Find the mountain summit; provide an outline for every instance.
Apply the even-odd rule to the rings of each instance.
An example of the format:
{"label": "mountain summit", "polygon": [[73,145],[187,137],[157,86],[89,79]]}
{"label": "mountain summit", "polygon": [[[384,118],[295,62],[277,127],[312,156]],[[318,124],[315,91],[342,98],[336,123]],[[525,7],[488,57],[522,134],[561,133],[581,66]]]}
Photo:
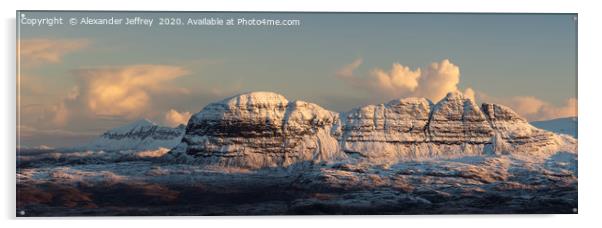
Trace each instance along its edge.
{"label": "mountain summit", "polygon": [[172,148],[180,142],[185,130],[185,126],[181,125],[175,128],[160,126],[153,122],[147,119],[141,119],[126,125],[108,130],[99,137],[95,139],[91,142],[81,147],[81,149],[97,151],[112,151],[133,150],[137,151],[146,150],[151,150],[161,148]]}
{"label": "mountain summit", "polygon": [[303,101],[290,101],[280,94],[268,92],[252,92],[231,97],[219,102],[210,104],[192,116],[181,142],[170,153],[170,157],[197,163],[254,168],[287,166],[302,162],[314,162],[353,158],[376,164],[388,164],[406,160],[421,160],[435,158],[450,158],[464,156],[508,154],[521,154],[535,157],[548,155],[558,151],[576,152],[576,140],[568,136],[558,135],[532,126],[508,107],[495,104],[484,104],[480,107],[472,100],[459,93],[450,93],[443,99],[435,104],[424,98],[408,98],[393,100],[384,104],[363,106],[342,114],[327,110],[315,104]]}

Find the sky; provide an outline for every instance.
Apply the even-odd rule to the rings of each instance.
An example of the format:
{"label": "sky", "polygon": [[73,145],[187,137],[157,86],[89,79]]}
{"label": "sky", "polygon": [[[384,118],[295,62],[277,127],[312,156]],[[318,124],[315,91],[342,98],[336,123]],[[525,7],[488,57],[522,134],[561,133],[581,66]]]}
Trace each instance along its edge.
{"label": "sky", "polygon": [[[450,91],[459,91],[478,102],[492,102],[509,106],[530,121],[551,119],[577,115],[577,23],[575,14],[420,14],[398,13],[223,13],[61,12],[21,11],[18,19],[18,98],[20,146],[39,146],[62,147],[82,144],[107,130],[145,117],[161,125],[175,126],[187,122],[188,118],[208,104],[236,94],[252,91],[272,91],[282,94],[290,100],[305,100],[335,111],[343,112],[362,105],[382,103],[404,97],[425,97],[436,102]],[[180,18],[185,25],[188,19],[213,18],[299,20],[299,26],[207,26],[192,25],[172,26],[158,25],[160,19]],[[87,18],[153,18],[153,25],[70,25],[68,18]],[[62,17],[66,24],[32,26],[22,19],[41,19],[49,17]]]}

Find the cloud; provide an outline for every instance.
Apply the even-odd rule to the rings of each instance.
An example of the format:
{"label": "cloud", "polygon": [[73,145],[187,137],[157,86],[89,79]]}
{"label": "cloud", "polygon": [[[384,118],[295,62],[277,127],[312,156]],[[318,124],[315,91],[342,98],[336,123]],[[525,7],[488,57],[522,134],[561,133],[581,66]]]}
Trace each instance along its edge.
{"label": "cloud", "polygon": [[82,124],[90,128],[107,128],[106,123],[120,124],[139,118],[151,118],[158,115],[163,115],[165,108],[157,105],[154,101],[170,96],[172,100],[186,93],[180,88],[170,85],[171,81],[188,73],[188,71],[178,66],[162,65],[130,65],[126,66],[97,68],[77,70],[73,72],[78,79],[76,85],[55,103],[28,107],[21,110],[24,121],[41,129],[50,129],[58,127],[76,127]]}
{"label": "cloud", "polygon": [[430,98],[431,99],[437,101],[443,98],[448,93],[454,91],[459,91],[457,86],[460,81],[460,72],[459,67],[450,62],[447,58],[439,63],[435,62],[430,64],[424,71],[422,75],[420,76],[419,87],[417,87],[415,91],[418,96]]}
{"label": "cloud", "polygon": [[476,92],[471,88],[467,88],[463,93],[464,96],[471,99],[471,100],[476,101]]}
{"label": "cloud", "polygon": [[577,116],[577,98],[567,98],[561,106],[555,105],[533,96],[522,96],[500,97],[493,97],[481,92],[476,92],[476,99],[483,102],[502,104],[511,108],[523,117],[530,121],[546,120],[558,118]]}
{"label": "cloud", "polygon": [[507,101],[500,102],[512,108],[517,112],[526,118],[530,121],[544,120],[551,119],[566,117],[570,117],[577,116],[577,98],[570,98],[565,101],[564,105],[560,106],[557,106],[544,101],[534,97],[528,96],[518,96],[511,98]]}
{"label": "cloud", "polygon": [[21,59],[23,63],[28,64],[37,65],[47,63],[60,63],[66,54],[80,50],[88,46],[90,42],[84,39],[46,39],[41,38],[37,39],[24,39],[19,41],[18,55]]}
{"label": "cloud", "polygon": [[170,109],[165,115],[165,123],[170,126],[174,127],[179,125],[182,124],[187,124],[191,116],[191,112],[179,112],[173,109]]}
{"label": "cloud", "polygon": [[353,71],[354,71],[363,63],[363,59],[359,58],[358,58],[351,63],[342,67],[342,68],[337,71],[337,76],[341,77],[342,78],[348,78],[353,77]]}
{"label": "cloud", "polygon": [[375,69],[370,73],[375,79],[376,84],[372,85],[376,88],[383,89],[388,93],[393,94],[397,92],[402,93],[414,91],[418,86],[418,80],[421,75],[420,69],[412,71],[409,67],[403,66],[398,63],[394,63],[391,70],[388,73],[380,69]]}
{"label": "cloud", "polygon": [[17,86],[20,95],[29,95],[31,96],[42,95],[46,94],[46,85],[41,81],[39,77],[31,76],[33,75],[19,74],[17,80]]}
{"label": "cloud", "polygon": [[74,72],[80,78],[79,88],[81,94],[73,95],[81,99],[88,111],[96,115],[103,116],[121,116],[129,118],[139,117],[144,112],[150,108],[152,96],[153,94],[164,93],[171,91],[182,91],[169,86],[169,82],[188,73],[188,71],[178,66],[162,65],[132,65],[128,66],[104,68],[83,69]]}
{"label": "cloud", "polygon": [[[459,67],[453,64],[447,59],[437,62],[432,63],[424,69],[418,68],[414,70],[399,63],[393,63],[389,72],[379,68],[372,69],[367,77],[357,77],[352,74],[362,63],[362,59],[356,59],[354,62],[341,68],[337,73],[337,77],[354,87],[365,90],[376,96],[382,100],[410,96],[425,97],[435,101],[442,99],[448,92],[459,91],[457,86],[460,81],[460,72]],[[470,97],[474,97],[474,91],[471,89],[466,91]]]}
{"label": "cloud", "polygon": [[503,104],[510,107],[522,116],[526,118],[530,121],[551,119],[565,117],[577,116],[577,98],[570,98],[566,100],[564,105],[558,106],[554,105],[536,97],[530,96],[496,97],[492,97],[480,91],[476,91],[472,88],[466,88],[463,92],[458,87],[460,80],[460,68],[447,59],[437,62],[432,63],[424,68],[411,69],[398,63],[393,63],[391,69],[387,71],[377,68],[370,71],[367,77],[362,77],[354,75],[354,71],[356,71],[362,63],[362,59],[357,59],[350,64],[344,66],[337,72],[336,77],[353,87],[367,91],[373,96],[373,99],[383,102],[392,99],[411,96],[428,98],[435,102],[443,98],[448,92],[459,91],[463,93],[465,97],[477,101]]}
{"label": "cloud", "polygon": [[48,112],[52,114],[50,121],[55,125],[59,126],[63,126],[67,123],[69,116],[69,111],[66,107],[65,103],[61,101],[61,103],[51,106],[49,111],[48,109]]}

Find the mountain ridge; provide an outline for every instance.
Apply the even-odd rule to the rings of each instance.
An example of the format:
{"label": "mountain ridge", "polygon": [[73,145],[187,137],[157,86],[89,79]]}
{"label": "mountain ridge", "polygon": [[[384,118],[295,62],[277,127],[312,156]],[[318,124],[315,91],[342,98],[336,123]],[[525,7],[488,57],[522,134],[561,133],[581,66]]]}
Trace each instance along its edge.
{"label": "mountain ridge", "polygon": [[252,92],[230,97],[208,105],[191,117],[182,141],[169,152],[170,157],[190,162],[254,168],[287,166],[301,162],[315,162],[347,159],[351,155],[359,154],[363,159],[371,163],[382,164],[405,160],[418,160],[432,158],[492,154],[526,154],[533,156],[548,154],[559,150],[576,151],[576,141],[532,126],[523,118],[506,106],[485,103],[480,106],[458,92],[452,92],[436,104],[424,98],[405,98],[393,100],[383,104],[362,106],[345,113],[337,113],[323,108],[316,104],[298,100],[290,101],[280,94],[269,92]]}
{"label": "mountain ridge", "polygon": [[575,138],[579,137],[577,136],[578,123],[578,117],[566,117],[562,118],[558,118],[552,119],[547,120],[535,121],[530,122],[530,124],[541,129],[551,131],[557,133],[570,135]]}
{"label": "mountain ridge", "polygon": [[70,149],[75,150],[108,151],[116,151],[131,150],[135,151],[152,150],[162,148],[170,149],[180,142],[185,130],[185,125],[180,125],[174,128],[159,125],[149,120],[144,118],[132,122],[109,130],[90,142]]}

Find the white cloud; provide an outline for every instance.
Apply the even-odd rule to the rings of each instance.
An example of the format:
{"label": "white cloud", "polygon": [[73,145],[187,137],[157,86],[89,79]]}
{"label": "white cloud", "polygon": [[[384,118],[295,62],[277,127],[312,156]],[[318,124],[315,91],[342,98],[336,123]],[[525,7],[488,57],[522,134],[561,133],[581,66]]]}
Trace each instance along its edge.
{"label": "white cloud", "polygon": [[180,125],[180,124],[184,124],[186,125],[192,114],[191,112],[179,112],[173,109],[170,109],[165,115],[165,123],[170,126],[174,127]]}
{"label": "white cloud", "polygon": [[372,86],[378,89],[384,89],[387,94],[405,93],[414,91],[418,86],[418,80],[421,75],[421,70],[419,69],[413,71],[409,67],[403,66],[398,63],[393,63],[391,70],[387,72],[381,69],[376,69],[372,70],[371,75],[375,80],[372,82],[376,82]]}
{"label": "white cloud", "polygon": [[457,91],[459,90],[457,86],[460,81],[460,68],[446,59],[439,62],[435,62],[431,64],[424,69],[418,68],[414,70],[399,63],[393,63],[390,71],[388,71],[378,68],[373,69],[367,77],[358,77],[353,75],[354,70],[358,68],[362,61],[361,59],[357,59],[352,63],[341,68],[337,73],[337,77],[354,87],[363,89],[381,98],[381,100],[412,96],[422,97],[426,97],[434,101],[442,99],[448,92]]}
{"label": "white cloud", "polygon": [[573,116],[577,116],[577,102],[576,98],[568,98],[563,106],[557,106],[549,103],[541,99],[531,96],[517,96],[501,98],[492,97],[468,87],[463,92],[457,87],[460,82],[460,68],[447,59],[440,62],[435,62],[431,64],[423,69],[419,68],[414,70],[395,62],[389,72],[378,68],[373,69],[367,77],[361,77],[354,75],[354,71],[362,64],[362,59],[357,59],[352,63],[343,67],[338,71],[336,76],[354,88],[362,89],[369,92],[373,98],[382,102],[392,99],[411,96],[418,97],[426,97],[436,102],[443,98],[448,93],[454,91],[459,91],[463,93],[465,97],[484,102],[499,103],[513,108],[517,113],[531,121],[557,118]]}
{"label": "white cloud", "polygon": [[467,88],[463,93],[464,96],[473,100],[474,101],[476,101],[476,92],[471,88]]}
{"label": "white cloud", "polygon": [[493,97],[481,92],[476,92],[476,99],[483,102],[502,104],[511,108],[523,117],[530,121],[545,120],[566,117],[573,117],[577,116],[577,98],[567,98],[562,106],[555,105],[533,96],[522,96],[500,97]]}
{"label": "white cloud", "polygon": [[460,72],[459,67],[450,62],[448,59],[446,59],[440,62],[431,63],[424,71],[420,78],[419,85],[415,91],[415,96],[425,97],[437,101],[445,97],[447,93],[459,90],[457,86],[460,81]]}
{"label": "white cloud", "polygon": [[363,63],[363,59],[359,58],[358,58],[351,63],[342,67],[342,68],[337,71],[337,76],[344,78],[351,77],[353,77],[353,72]]}
{"label": "white cloud", "polygon": [[558,106],[549,103],[534,97],[528,96],[517,96],[509,99],[509,101],[501,101],[526,118],[530,121],[544,120],[551,119],[566,117],[570,117],[577,116],[577,98],[570,98],[565,101],[564,105]]}

